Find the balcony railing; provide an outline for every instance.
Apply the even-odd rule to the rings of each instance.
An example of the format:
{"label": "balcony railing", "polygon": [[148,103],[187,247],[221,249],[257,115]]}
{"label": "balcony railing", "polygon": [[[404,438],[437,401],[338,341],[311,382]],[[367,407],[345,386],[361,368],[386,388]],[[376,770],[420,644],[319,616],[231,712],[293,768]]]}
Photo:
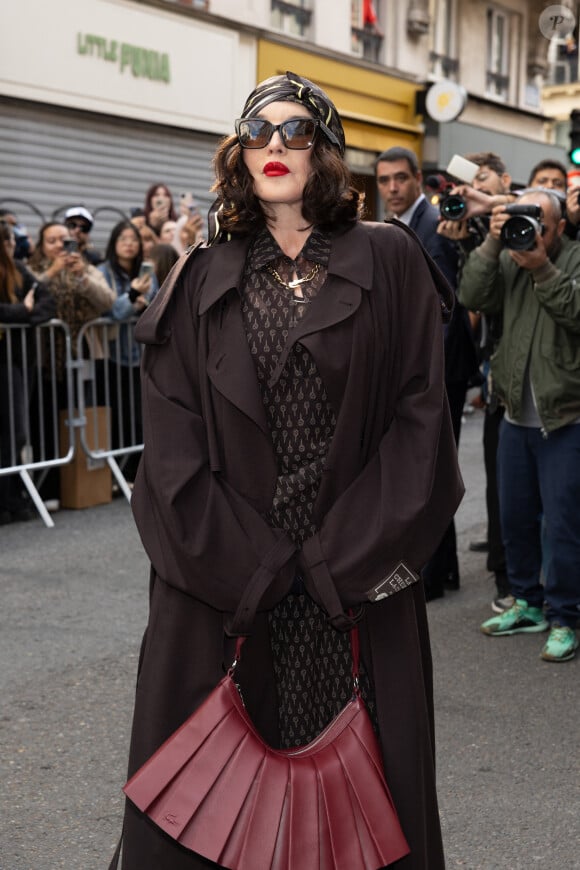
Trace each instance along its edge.
{"label": "balcony railing", "polygon": [[486,76],[486,84],[488,93],[505,98],[507,98],[509,90],[509,76],[495,72],[487,71]]}
{"label": "balcony railing", "polygon": [[[279,26],[287,32],[288,28],[284,27],[284,18],[288,17],[293,19],[296,25],[296,30],[291,31],[301,36],[305,36],[310,25],[312,14],[312,10],[291,2],[284,2],[284,0],[272,0],[271,6],[272,16],[272,21],[275,26]],[[277,23],[277,19],[280,19],[280,24]]]}
{"label": "balcony railing", "polygon": [[383,40],[383,36],[375,31],[370,27],[361,28],[351,27],[352,43],[352,48],[353,52],[362,57],[375,63],[379,61],[379,56]]}
{"label": "balcony railing", "polygon": [[429,54],[429,58],[431,73],[438,74],[450,79],[455,79],[459,70],[459,63],[458,59],[432,51]]}

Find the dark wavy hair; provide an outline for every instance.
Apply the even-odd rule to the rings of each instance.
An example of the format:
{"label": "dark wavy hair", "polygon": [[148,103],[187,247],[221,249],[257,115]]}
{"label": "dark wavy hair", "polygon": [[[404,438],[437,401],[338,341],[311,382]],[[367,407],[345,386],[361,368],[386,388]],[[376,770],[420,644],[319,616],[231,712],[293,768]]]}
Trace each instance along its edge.
{"label": "dark wavy hair", "polygon": [[8,223],[0,220],[0,302],[12,304],[18,301],[15,290],[22,286],[22,279],[14,263],[13,259],[8,253],[5,243],[10,241],[14,238],[12,228]]}
{"label": "dark wavy hair", "polygon": [[179,258],[177,251],[172,245],[160,243],[154,245],[151,249],[149,256],[154,265],[155,273],[160,287],[175,263]]}
{"label": "dark wavy hair", "polygon": [[[353,187],[351,172],[337,149],[322,135],[318,135],[313,143],[311,155],[311,174],[303,191],[302,214],[308,224],[331,230],[338,229],[361,218],[364,201],[363,194]],[[214,208],[222,206],[219,218],[220,227],[223,231],[234,234],[244,234],[261,228],[267,221],[263,206],[253,191],[253,180],[243,160],[243,151],[235,134],[221,141],[213,160],[216,180],[212,188],[218,195]]]}
{"label": "dark wavy hair", "polygon": [[106,249],[105,258],[115,273],[119,275],[123,275],[123,270],[119,263],[116,251],[116,244],[120,236],[126,229],[130,229],[134,234],[139,246],[138,252],[132,263],[131,272],[129,276],[131,279],[138,276],[141,264],[143,260],[143,246],[141,236],[138,230],[130,220],[123,220],[116,224],[113,228],[110,235]]}

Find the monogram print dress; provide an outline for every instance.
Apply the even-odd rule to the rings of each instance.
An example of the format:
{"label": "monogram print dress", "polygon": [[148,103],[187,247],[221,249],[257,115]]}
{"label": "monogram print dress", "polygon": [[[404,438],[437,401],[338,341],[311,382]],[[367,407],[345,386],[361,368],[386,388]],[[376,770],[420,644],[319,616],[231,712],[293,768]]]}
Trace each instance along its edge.
{"label": "monogram print dress", "polygon": [[[254,362],[277,461],[278,473],[276,489],[268,520],[272,526],[283,529],[299,545],[316,531],[312,516],[325,462],[336,424],[336,412],[331,405],[313,359],[305,347],[294,339],[295,325],[309,317],[309,305],[319,292],[326,279],[331,237],[315,228],[295,261],[284,254],[265,227],[256,237],[248,253],[242,289],[242,311],[248,343]],[[349,634],[336,631],[329,623],[324,613],[307,594],[298,575],[292,592],[268,614],[272,655],[277,686],[281,747],[288,748],[310,742],[341,709],[352,695],[352,666]],[[368,681],[361,669],[361,690],[372,712]],[[295,272],[304,282],[294,289],[288,286]]]}

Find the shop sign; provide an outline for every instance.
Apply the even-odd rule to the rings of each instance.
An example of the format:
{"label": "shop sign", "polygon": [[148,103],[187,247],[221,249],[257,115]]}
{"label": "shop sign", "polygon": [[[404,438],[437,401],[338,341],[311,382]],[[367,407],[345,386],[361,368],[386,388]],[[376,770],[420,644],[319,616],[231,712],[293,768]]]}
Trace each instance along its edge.
{"label": "shop sign", "polygon": [[98,58],[111,63],[117,64],[120,72],[125,73],[130,71],[135,78],[144,78],[155,81],[170,82],[170,63],[169,54],[149,49],[112,39],[107,39],[98,35],[77,33],[77,54]]}

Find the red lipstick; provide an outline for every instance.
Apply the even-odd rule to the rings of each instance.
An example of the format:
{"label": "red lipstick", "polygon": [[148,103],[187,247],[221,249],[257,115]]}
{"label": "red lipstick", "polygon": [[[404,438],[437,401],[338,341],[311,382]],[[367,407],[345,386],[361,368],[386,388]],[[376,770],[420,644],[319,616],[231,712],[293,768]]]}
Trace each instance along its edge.
{"label": "red lipstick", "polygon": [[283,164],[279,162],[268,162],[264,167],[263,172],[266,176],[271,177],[281,176],[285,175],[289,173],[288,167]]}

